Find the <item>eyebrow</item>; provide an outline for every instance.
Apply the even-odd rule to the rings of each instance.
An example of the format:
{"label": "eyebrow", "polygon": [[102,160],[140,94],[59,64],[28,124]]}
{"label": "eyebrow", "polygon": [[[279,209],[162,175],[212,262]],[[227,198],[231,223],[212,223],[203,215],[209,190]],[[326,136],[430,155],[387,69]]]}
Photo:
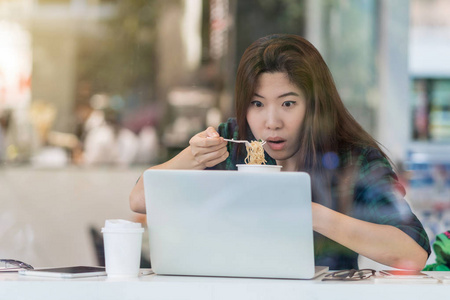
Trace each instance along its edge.
{"label": "eyebrow", "polygon": [[[277,98],[281,98],[289,96],[295,96],[299,97],[300,95],[294,92],[290,92],[283,94],[277,97]],[[254,93],[255,96],[260,98],[264,98],[264,97],[256,93]]]}

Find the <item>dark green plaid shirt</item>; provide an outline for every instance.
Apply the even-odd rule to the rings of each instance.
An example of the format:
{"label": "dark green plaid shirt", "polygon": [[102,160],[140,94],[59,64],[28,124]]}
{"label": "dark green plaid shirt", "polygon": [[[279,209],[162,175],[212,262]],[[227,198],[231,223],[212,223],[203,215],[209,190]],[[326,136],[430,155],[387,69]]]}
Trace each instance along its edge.
{"label": "dark green plaid shirt", "polygon": [[[313,201],[355,218],[374,223],[394,226],[406,233],[430,254],[430,246],[428,237],[421,223],[411,210],[408,204],[404,199],[406,192],[400,183],[389,162],[377,149],[369,147],[354,147],[337,154],[332,153],[322,156],[326,172],[326,180],[309,172],[311,176]],[[344,269],[358,268],[357,260],[358,254],[351,250],[318,233],[314,233],[314,240],[316,265],[325,265],[335,270]],[[246,155],[246,148],[234,143],[228,143],[229,156],[225,161],[210,169],[221,170],[236,170],[236,164],[242,164]],[[218,129],[219,134],[226,138],[238,138],[237,124],[235,119],[230,119],[225,123],[221,124]],[[266,154],[267,164],[276,164],[275,160]],[[249,140],[255,140],[254,136],[249,132]]]}

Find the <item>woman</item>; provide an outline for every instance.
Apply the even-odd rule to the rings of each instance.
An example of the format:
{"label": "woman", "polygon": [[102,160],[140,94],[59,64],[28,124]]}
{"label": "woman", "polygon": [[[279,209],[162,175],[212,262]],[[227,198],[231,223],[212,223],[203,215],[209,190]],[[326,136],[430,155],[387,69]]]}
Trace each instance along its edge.
{"label": "woman", "polygon": [[[152,168],[167,169],[236,169],[236,164],[243,163],[247,153],[242,146],[224,141],[223,138],[255,140],[261,139],[267,142],[264,146],[267,163],[281,165],[283,171],[303,171],[311,174],[313,201],[313,228],[315,232],[315,249],[316,265],[326,265],[333,269],[357,268],[358,253],[380,263],[398,268],[419,270],[423,268],[430,252],[428,238],[420,222],[412,212],[403,197],[405,192],[392,169],[388,159],[377,143],[352,117],[342,103],[327,65],[313,45],[301,37],[292,35],[272,35],[257,40],[245,52],[238,67],[235,92],[237,118],[220,125],[218,131],[209,128],[190,139],[190,145],[171,160]],[[130,195],[130,207],[137,212],[146,212],[141,178]]]}

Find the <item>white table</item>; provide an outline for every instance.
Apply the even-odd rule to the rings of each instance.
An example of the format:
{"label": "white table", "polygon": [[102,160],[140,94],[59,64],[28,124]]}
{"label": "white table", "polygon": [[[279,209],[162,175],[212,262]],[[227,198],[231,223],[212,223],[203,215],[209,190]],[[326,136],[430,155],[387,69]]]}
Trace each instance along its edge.
{"label": "white table", "polygon": [[[289,280],[201,277],[148,275],[133,279],[110,279],[106,277],[98,277],[78,279],[58,279],[38,277],[32,277],[1,273],[0,278],[0,299],[14,300],[19,299],[47,300],[58,299],[76,300],[103,299],[131,299],[135,300],[144,299],[184,299],[207,300],[269,299],[320,299],[347,300],[358,299],[371,300],[388,299],[397,300],[406,299],[410,300],[419,299],[449,299],[450,291],[450,284],[444,283],[422,283],[418,281],[413,283],[377,283],[372,279],[356,282],[344,282],[312,280]],[[450,275],[446,272],[426,272],[434,276]]]}

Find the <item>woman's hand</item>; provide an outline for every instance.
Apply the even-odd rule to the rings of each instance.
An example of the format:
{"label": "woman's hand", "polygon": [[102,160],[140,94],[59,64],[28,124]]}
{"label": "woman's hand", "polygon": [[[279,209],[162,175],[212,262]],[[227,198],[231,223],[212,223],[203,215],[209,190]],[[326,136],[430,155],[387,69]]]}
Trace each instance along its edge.
{"label": "woman's hand", "polygon": [[313,221],[313,230],[364,256],[382,264],[396,268],[405,269],[420,270],[425,266],[428,256],[426,251],[408,235],[394,226],[377,224],[359,220],[332,210],[316,203],[312,203]]}
{"label": "woman's hand", "polygon": [[226,147],[227,143],[217,132],[213,127],[209,127],[204,131],[199,133],[192,137],[189,142],[190,146],[190,149],[194,159],[200,166],[203,169],[207,167],[212,167],[224,161],[229,155]]}

